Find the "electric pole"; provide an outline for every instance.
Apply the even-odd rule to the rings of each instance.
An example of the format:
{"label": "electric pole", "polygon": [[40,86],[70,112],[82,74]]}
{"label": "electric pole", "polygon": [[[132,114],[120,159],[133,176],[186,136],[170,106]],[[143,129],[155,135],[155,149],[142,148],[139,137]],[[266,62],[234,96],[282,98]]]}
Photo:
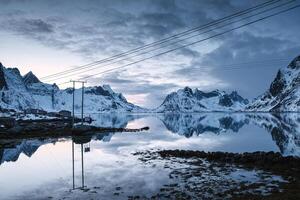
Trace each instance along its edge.
{"label": "electric pole", "polygon": [[82,108],[81,113],[81,125],[83,125],[83,116],[84,102],[84,83],[86,82],[82,82],[82,105],[81,110]]}
{"label": "electric pole", "polygon": [[81,81],[71,80],[69,81],[73,83],[73,97],[72,112],[72,126],[74,126],[75,120],[75,83],[82,83],[82,97],[81,102],[82,100],[81,105],[81,125],[83,125],[83,120],[84,122],[83,118],[84,104],[84,83],[85,85],[86,81]]}

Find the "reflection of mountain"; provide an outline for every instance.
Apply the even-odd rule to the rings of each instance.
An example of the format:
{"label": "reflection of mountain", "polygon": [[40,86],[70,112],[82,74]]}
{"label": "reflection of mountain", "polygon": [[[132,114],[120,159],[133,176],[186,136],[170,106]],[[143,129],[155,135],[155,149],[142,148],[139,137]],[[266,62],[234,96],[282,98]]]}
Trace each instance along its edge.
{"label": "reflection of mountain", "polygon": [[[36,139],[30,140],[12,140],[8,145],[6,141],[0,141],[0,163],[12,161],[17,161],[21,153],[23,153],[30,158],[37,150],[41,146],[45,144],[56,142],[59,139],[55,138],[51,138],[53,139],[41,140]],[[101,127],[125,128],[129,122],[139,118],[144,117],[142,115],[138,115],[116,114],[98,114],[90,117],[97,120],[92,123],[95,125]],[[115,133],[103,133],[90,136],[84,137],[85,143],[92,139],[101,141],[105,142],[109,142],[114,134]],[[84,140],[80,138],[76,138],[79,142]]]}
{"label": "reflection of mountain", "polygon": [[218,134],[229,131],[230,130],[234,132],[238,132],[241,127],[245,124],[249,123],[244,114],[236,114],[214,113],[205,114],[168,114],[160,116],[160,117],[167,129],[175,133],[189,137],[193,135],[198,135],[207,132],[212,132]]}
{"label": "reflection of mountain", "polygon": [[266,114],[254,115],[255,114],[248,115],[248,117],[252,123],[264,128],[271,134],[274,141],[275,141],[281,152],[287,155],[300,155],[300,115],[296,113],[282,114],[277,114],[273,115],[265,113]]}
{"label": "reflection of mountain", "polygon": [[56,139],[40,140],[34,139],[36,140],[24,140],[20,142],[18,142],[14,141],[14,144],[10,144],[12,145],[8,148],[1,148],[0,151],[2,154],[0,152],[0,164],[2,164],[3,162],[14,161],[12,162],[17,161],[21,153],[24,153],[26,156],[30,157],[36,152],[38,148],[44,144],[45,144],[58,141]]}
{"label": "reflection of mountain", "polygon": [[224,133],[228,131],[237,132],[245,125],[252,124],[266,129],[272,136],[272,138],[276,143],[282,153],[286,155],[300,155],[300,116],[297,114],[280,114],[274,115],[267,113],[262,113],[256,114],[250,113],[246,114],[240,113],[206,113],[204,114],[177,114],[163,115],[159,116],[165,125],[167,129],[174,133],[188,137],[205,133],[210,132],[217,134]]}
{"label": "reflection of mountain", "polygon": [[128,122],[132,121],[136,119],[142,118],[145,116],[141,115],[129,115],[125,113],[111,113],[109,114],[103,113],[101,114],[97,114],[91,115],[92,118],[96,120],[96,121],[93,122],[93,125],[100,127],[109,127],[120,128],[124,128],[127,126]]}
{"label": "reflection of mountain", "polygon": [[[93,125],[101,127],[107,127],[122,128],[126,128],[129,122],[137,119],[145,117],[145,115],[129,115],[125,113],[118,113],[107,114],[104,113],[100,114],[96,114],[91,117],[94,119],[96,119],[97,120],[93,122]],[[114,133],[104,133],[106,134],[101,133],[103,134],[94,135],[92,139],[97,140],[105,142],[110,142],[111,138],[113,137]]]}

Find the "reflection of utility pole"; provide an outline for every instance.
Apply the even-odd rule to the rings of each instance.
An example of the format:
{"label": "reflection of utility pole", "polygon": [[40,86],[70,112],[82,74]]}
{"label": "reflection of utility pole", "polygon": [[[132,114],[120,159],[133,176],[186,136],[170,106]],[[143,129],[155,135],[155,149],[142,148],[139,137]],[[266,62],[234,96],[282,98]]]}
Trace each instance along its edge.
{"label": "reflection of utility pole", "polygon": [[75,189],[75,179],[74,164],[74,143],[72,139],[72,173],[73,177],[72,175],[73,179],[73,189]]}
{"label": "reflection of utility pole", "polygon": [[[83,186],[79,187],[78,188],[82,188],[86,187],[84,185],[84,157],[82,156],[84,156],[83,152],[84,154],[83,147],[83,143],[79,145],[81,145],[81,171],[82,169],[81,173],[82,185]],[[75,187],[75,177],[74,162],[75,164],[74,159],[74,142],[72,138],[72,182],[73,180],[72,184],[72,188],[74,189],[78,189]]]}
{"label": "reflection of utility pole", "polygon": [[82,105],[81,112],[81,123],[83,126],[83,115],[84,99],[84,83],[85,85],[86,81],[81,81],[71,80],[69,81],[73,83],[73,97],[72,112],[72,126],[74,126],[75,116],[75,84],[76,82],[81,83],[82,83],[82,102],[80,103],[82,103],[81,107]]}
{"label": "reflection of utility pole", "polygon": [[83,156],[83,144],[81,144],[81,157],[82,171],[82,188],[84,188],[84,169]]}

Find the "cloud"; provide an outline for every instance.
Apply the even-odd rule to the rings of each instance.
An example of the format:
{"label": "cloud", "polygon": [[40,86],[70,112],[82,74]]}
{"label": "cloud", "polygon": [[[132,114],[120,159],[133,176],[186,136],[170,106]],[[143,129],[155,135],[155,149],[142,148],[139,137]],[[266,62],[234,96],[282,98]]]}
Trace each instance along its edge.
{"label": "cloud", "polygon": [[8,20],[4,25],[5,29],[6,27],[7,29],[22,35],[30,36],[34,35],[36,36],[40,34],[47,34],[52,33],[54,32],[54,28],[52,24],[46,22],[41,19],[28,19],[16,20],[12,19],[14,20]]}
{"label": "cloud", "polygon": [[[52,49],[69,52],[81,58],[85,63],[106,58],[116,54],[165,38],[171,35],[209,22],[262,2],[260,0],[252,1],[222,0],[211,1],[203,0],[191,0],[183,2],[179,0],[147,0],[137,1],[133,0],[123,1],[85,1],[81,0],[75,1],[68,0],[64,1],[55,0],[51,1],[19,1],[8,0],[0,2],[0,21],[1,31],[9,32],[18,37],[23,37],[32,40]],[[296,10],[287,13],[213,39],[187,47],[171,53],[105,75],[99,78],[88,79],[91,84],[111,84],[114,89],[132,97],[146,98],[144,104],[151,107],[157,106],[167,93],[185,86],[198,87],[203,90],[218,89],[224,89],[229,90],[236,89],[249,98],[257,96],[267,88],[278,68],[286,63],[282,62],[256,63],[254,71],[252,64],[229,67],[225,70],[223,66],[237,63],[284,58],[291,59],[300,52],[300,43],[298,35],[300,31],[300,14]],[[208,33],[163,49],[154,51],[153,49],[146,54],[106,67],[99,66],[87,74],[95,74],[109,68],[115,67],[159,53],[212,35],[221,30],[215,30]],[[84,72],[78,76],[85,76]],[[166,46],[162,44],[158,47]]]}

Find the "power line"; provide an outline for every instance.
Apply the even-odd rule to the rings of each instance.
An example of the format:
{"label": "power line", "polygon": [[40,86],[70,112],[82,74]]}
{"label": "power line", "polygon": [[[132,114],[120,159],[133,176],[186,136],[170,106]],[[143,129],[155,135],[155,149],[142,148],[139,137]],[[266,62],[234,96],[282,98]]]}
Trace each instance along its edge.
{"label": "power line", "polygon": [[[245,69],[244,67],[240,67],[243,65],[256,64],[256,65],[249,68],[248,69],[258,68],[265,67],[273,67],[274,64],[279,64],[281,63],[290,61],[290,59],[286,59],[282,58],[280,59],[272,59],[256,61],[245,62],[239,63],[235,63],[220,65],[214,66],[216,65],[208,66],[204,66],[194,67],[194,69],[209,70],[213,69],[214,70],[224,70],[241,69]],[[60,83],[57,85],[62,85],[70,82],[62,82],[64,83]],[[261,65],[263,64],[269,64],[267,65]],[[272,65],[273,66],[268,66],[268,65]]]}
{"label": "power line", "polygon": [[[103,63],[114,60],[114,59],[126,56],[137,52],[144,49],[159,45],[186,35],[188,35],[197,31],[216,25],[228,20],[233,19],[233,18],[247,14],[251,12],[279,2],[283,0],[271,0],[255,6],[233,14],[222,18],[211,22],[207,24],[196,27],[168,37],[158,41],[150,43],[146,45],[127,51],[120,54],[115,55],[108,58],[97,61],[81,66],[78,67],[74,69],[65,70],[61,72],[46,76],[41,78],[42,79],[48,79],[59,75],[63,75],[86,68],[90,67]],[[291,0],[294,1],[296,0]]]}
{"label": "power line", "polygon": [[[198,34],[187,37],[168,44],[161,47],[156,48],[149,51],[142,52],[138,54],[134,55],[130,57],[115,61],[102,66],[103,67],[118,63],[122,61],[126,61],[126,60],[130,59],[143,55],[147,54],[152,53],[157,50],[174,45],[189,39],[200,36],[200,35],[214,31],[217,29],[223,28],[227,26],[229,26],[233,24],[259,15],[270,11],[286,5],[292,2],[294,0],[287,2],[268,9],[264,10],[252,15],[239,19],[229,23],[225,24],[221,26],[215,27],[214,29],[210,29],[206,31],[198,33]],[[88,67],[91,68],[80,72],[76,72],[72,74],[68,75],[60,76],[60,77],[49,80],[47,81],[54,81],[58,80],[72,76],[83,73],[88,72],[91,70],[98,68],[98,66],[93,66],[95,67]]]}
{"label": "power line", "polygon": [[[250,63],[252,62],[248,63],[239,63],[231,65],[221,65],[213,66],[215,65],[209,66],[204,66],[194,67],[195,70],[230,70],[243,69],[241,70],[250,69],[262,68],[268,69],[266,68],[273,69],[274,67],[274,65],[279,64],[285,62],[283,59],[282,61],[266,63],[267,62],[256,63],[258,62],[253,62],[253,64],[257,64],[256,65],[249,67],[245,68],[240,66],[252,64]],[[288,61],[290,60],[286,59],[284,60]]]}
{"label": "power line", "polygon": [[[107,73],[120,69],[145,61],[155,57],[163,55],[177,50],[189,46],[208,40],[212,38],[220,36],[233,31],[241,28],[269,18],[286,12],[297,8],[300,7],[300,4],[297,5],[283,10],[282,10],[266,16],[258,19],[230,29],[214,35],[206,38],[204,39],[198,40],[194,42],[174,48],[169,50],[146,58],[124,65],[114,68],[106,70],[102,72],[86,76],[78,80],[82,80],[87,79],[94,76],[103,74]],[[58,85],[65,84],[66,83],[62,83]]]}

